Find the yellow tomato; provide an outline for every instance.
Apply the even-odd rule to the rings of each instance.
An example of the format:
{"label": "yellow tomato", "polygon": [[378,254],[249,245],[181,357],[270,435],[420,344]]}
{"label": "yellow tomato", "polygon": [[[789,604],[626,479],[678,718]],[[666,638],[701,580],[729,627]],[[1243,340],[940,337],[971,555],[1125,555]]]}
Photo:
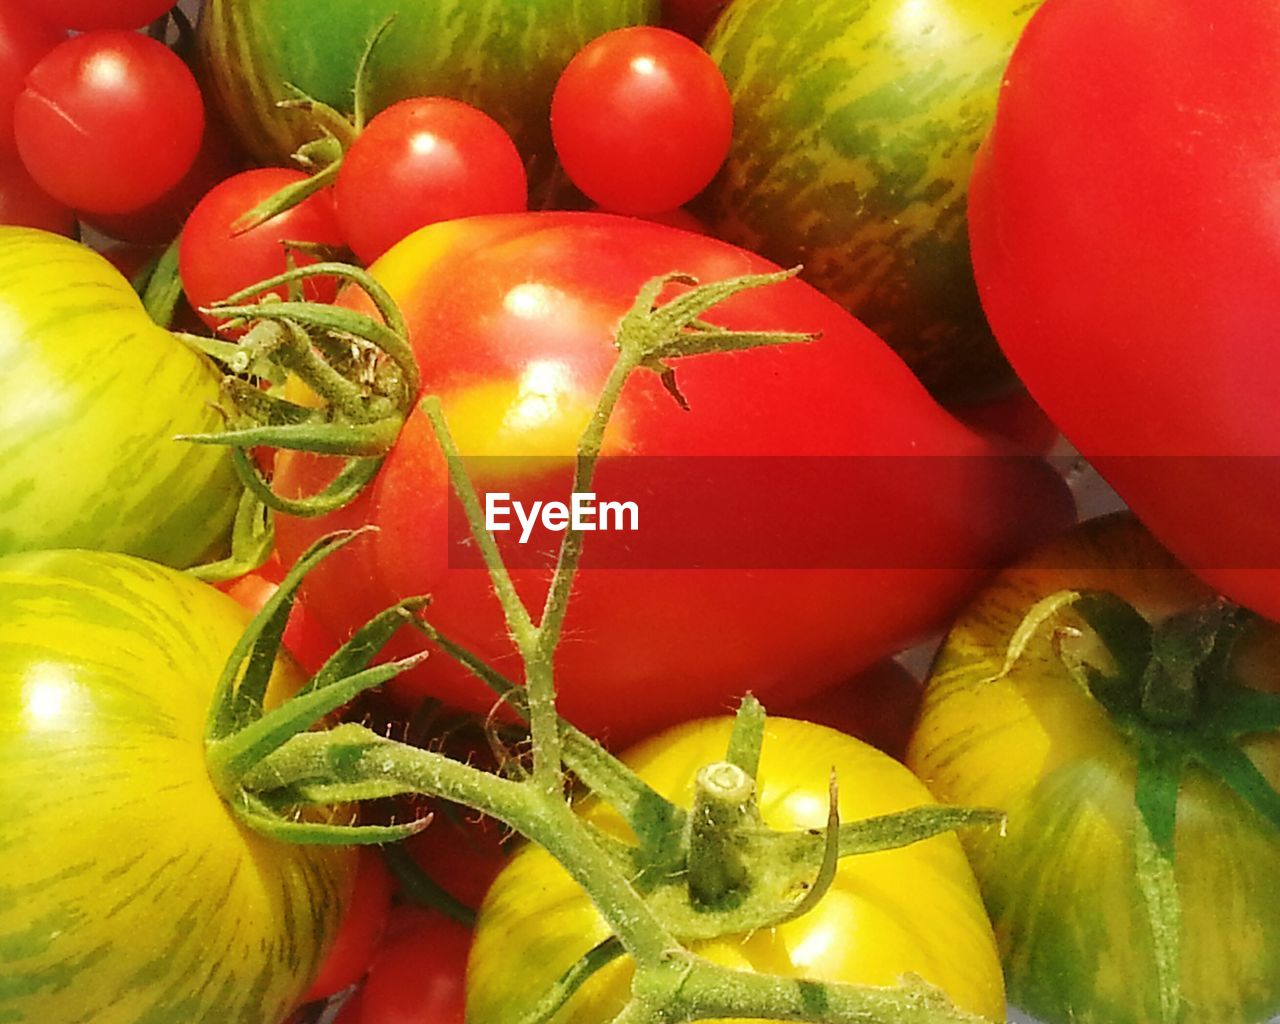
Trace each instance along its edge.
{"label": "yellow tomato", "polygon": [[[811,912],[784,924],[747,935],[732,935],[694,945],[693,950],[725,966],[784,975],[889,987],[913,973],[945,991],[960,1008],[1002,1021],[1004,1013],[1003,987],[994,941],[970,870],[955,836],[946,834],[895,850],[842,859],[832,888]],[[569,967],[610,933],[586,896],[541,847],[523,848],[498,877],[482,907],[468,972],[468,1021],[472,1024],[509,1024],[519,1020]],[[827,824],[829,773],[838,772],[841,821],[851,821],[933,803],[926,790],[902,765],[862,742],[825,727],[775,717],[767,722],[758,778],[758,804],[765,823],[777,829],[823,828]],[[690,806],[697,769],[723,757],[733,725],[729,718],[687,723],[633,748],[623,759],[657,791],[680,806]],[[632,967],[625,957],[598,972],[555,1018],[556,1024],[604,1024],[614,1018],[627,998]],[[591,800],[581,810],[598,828],[628,838],[628,827],[608,807]]]}

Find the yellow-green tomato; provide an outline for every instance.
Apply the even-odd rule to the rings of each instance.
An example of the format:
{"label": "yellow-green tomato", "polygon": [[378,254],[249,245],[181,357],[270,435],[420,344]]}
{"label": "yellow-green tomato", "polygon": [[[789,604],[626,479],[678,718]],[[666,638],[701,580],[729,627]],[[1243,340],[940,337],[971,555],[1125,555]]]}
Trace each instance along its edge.
{"label": "yellow-green tomato", "polygon": [[[695,951],[719,963],[739,969],[876,986],[891,986],[912,973],[942,989],[961,1009],[1003,1021],[1003,987],[994,941],[969,867],[954,835],[946,834],[904,848],[842,859],[832,888],[815,909],[793,921],[748,935],[734,935],[694,945]],[[610,933],[589,900],[547,853],[532,844],[519,851],[492,886],[481,909],[467,979],[469,1024],[515,1024],[571,965]],[[758,804],[765,823],[776,829],[824,828],[827,822],[830,772],[838,775],[840,820],[851,821],[933,803],[925,788],[900,764],[866,744],[826,727],[773,717],[767,723],[758,779]],[[723,758],[732,728],[731,719],[709,719],[676,727],[634,748],[623,758],[650,786],[679,805],[690,806],[697,769]],[[628,997],[632,966],[625,956],[598,972],[553,1020],[558,1024],[608,1024]],[[581,810],[595,825],[621,838],[629,832],[613,810],[591,800]]]}
{"label": "yellow-green tomato", "polygon": [[[997,932],[1011,1001],[1049,1024],[1258,1024],[1280,1011],[1280,829],[1197,762],[1183,766],[1177,791],[1171,886],[1153,904],[1177,905],[1172,929],[1153,913],[1152,887],[1162,885],[1137,803],[1140,746],[1192,741],[1212,730],[1224,697],[1209,692],[1186,724],[1154,726],[1109,711],[1069,669],[1073,657],[1106,667],[1111,658],[1075,607],[1065,607],[1042,623],[1016,659],[1007,657],[1016,633],[1041,602],[1064,591],[1104,591],[1122,598],[1153,625],[1214,600],[1213,593],[1182,567],[1129,515],[1089,521],[1021,565],[1005,571],[978,597],[950,631],[933,667],[907,761],[940,800],[1000,808],[1008,813],[1007,835],[968,833],[963,836]],[[1259,621],[1236,642],[1232,684],[1280,694],[1280,628]],[[1280,806],[1280,733],[1259,708],[1252,726],[1246,713],[1239,738],[1226,741],[1253,762],[1256,793]]]}
{"label": "yellow-green tomato", "polygon": [[[0,1022],[27,1024],[279,1024],[305,990],[343,911],[353,877],[353,853],[339,848],[282,845],[243,828],[214,789],[205,766],[205,725],[216,680],[248,617],[231,598],[178,572],[119,554],[72,551],[16,554],[0,559],[0,945]],[[277,667],[269,703],[299,685],[297,670],[282,661]]]}
{"label": "yellow-green tomato", "polygon": [[74,547],[125,552],[183,568],[219,552],[227,537],[240,492],[228,450],[174,440],[176,435],[219,431],[225,424],[217,409],[221,378],[211,362],[153,323],[127,281],[102,257],[74,240],[32,229],[0,225],[0,552]]}

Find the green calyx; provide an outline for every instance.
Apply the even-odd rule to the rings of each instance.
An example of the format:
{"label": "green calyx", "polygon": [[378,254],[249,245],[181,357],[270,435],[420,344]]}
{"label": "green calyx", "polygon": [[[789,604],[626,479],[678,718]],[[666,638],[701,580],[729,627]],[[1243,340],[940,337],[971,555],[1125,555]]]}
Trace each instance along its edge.
{"label": "green calyx", "polygon": [[[425,821],[386,826],[360,825],[349,808],[367,800],[412,793],[442,798],[491,816],[545,848],[589,896],[614,934],[582,957],[517,1024],[548,1023],[598,969],[625,954],[635,967],[631,998],[613,1024],[747,1018],[846,1024],[970,1024],[978,1019],[954,1008],[941,992],[914,977],[888,988],[781,978],[726,969],[699,956],[689,947],[697,941],[769,928],[808,912],[825,897],[842,857],[901,847],[955,828],[999,822],[997,812],[932,806],[850,823],[839,821],[834,778],[826,829],[779,831],[762,822],[755,798],[766,714],[752,697],[743,701],[724,759],[699,773],[695,805],[687,811],[659,794],[615,756],[558,716],[553,665],[582,549],[581,533],[566,532],[544,605],[533,610],[520,599],[484,518],[437,398],[422,401],[524,666],[523,686],[509,679],[429,623],[427,598],[405,600],[362,627],[297,694],[276,708],[267,707],[267,686],[292,602],[307,571],[360,534],[338,534],[318,542],[297,564],[242,638],[223,673],[207,726],[207,763],[214,784],[243,824],[277,840],[302,843],[387,843],[424,827]],[[357,695],[410,667],[423,656],[379,663],[377,654],[397,630],[408,627],[422,632],[438,650],[460,662],[529,723],[531,756],[496,773],[384,737],[354,722],[326,728],[326,719]],[[674,361],[688,355],[810,340],[809,335],[726,330],[701,319],[704,312],[730,296],[792,276],[782,272],[702,285],[676,273],[656,278],[644,287],[617,330],[618,359],[579,441],[574,488],[589,488],[609,418],[631,372],[656,372],[679,402]],[[627,838],[608,833],[570,805],[569,784],[586,798],[606,803],[626,825]],[[295,343],[290,319],[314,327],[319,317],[299,318],[297,303],[263,303],[282,346]],[[395,367],[386,384],[359,396],[367,407],[417,382],[385,345],[381,350]],[[247,351],[234,353],[247,371],[267,356],[264,331]],[[232,444],[258,443],[265,434],[234,429]],[[661,292],[671,282],[692,286],[664,303]],[[349,407],[335,399],[327,415],[336,423]],[[387,308],[384,325],[396,332],[399,319]],[[299,418],[310,431],[324,422]]]}
{"label": "green calyx", "polygon": [[[351,502],[371,480],[396,439],[417,395],[421,378],[402,317],[384,288],[366,271],[346,264],[325,262],[298,267],[239,292],[212,308],[236,325],[253,324],[237,344],[184,334],[186,341],[221,362],[230,370],[223,391],[230,409],[228,430],[184,438],[193,443],[226,445],[236,449],[235,466],[248,492],[268,508],[295,516],[319,516]],[[250,449],[261,446],[335,456],[343,461],[328,485],[319,493],[297,498],[278,494],[250,456]],[[380,318],[339,307],[270,295],[253,303],[251,298],[284,284],[296,292],[304,279],[332,275],[352,282],[368,295]],[[284,385],[291,377],[301,382],[322,404],[301,404],[284,397]]]}
{"label": "green calyx", "polygon": [[1138,813],[1134,871],[1149,926],[1160,990],[1161,1024],[1174,1024],[1181,1019],[1181,902],[1175,868],[1179,795],[1185,774],[1194,767],[1230,790],[1272,827],[1280,831],[1280,795],[1240,745],[1246,737],[1280,730],[1280,695],[1257,691],[1240,683],[1233,656],[1257,617],[1224,599],[1212,600],[1153,624],[1124,599],[1105,591],[1060,591],[1041,600],[1024,619],[1010,644],[1005,671],[1020,657],[1032,635],[1070,607],[1086,628],[1069,628],[1053,634],[1058,657],[1080,686],[1107,711],[1118,730],[1128,739],[1136,757],[1134,804]]}

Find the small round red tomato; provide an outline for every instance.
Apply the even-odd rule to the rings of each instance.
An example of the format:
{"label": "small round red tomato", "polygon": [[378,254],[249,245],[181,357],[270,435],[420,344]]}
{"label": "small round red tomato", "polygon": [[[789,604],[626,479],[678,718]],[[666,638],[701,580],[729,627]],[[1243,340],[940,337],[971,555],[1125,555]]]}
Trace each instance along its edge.
{"label": "small round red tomato", "polygon": [[[334,213],[331,191],[323,189],[292,208],[251,229],[237,233],[234,225],[244,214],[285,187],[306,179],[302,172],[284,168],[264,168],[242,172],[220,183],[197,204],[183,229],[179,251],[179,269],[189,301],[198,311],[250,285],[287,270],[285,241],[306,242],[338,247],[344,243]],[[337,289],[334,280],[315,276],[305,282],[303,292],[309,300],[323,302],[332,301]],[[311,256],[294,252],[294,262],[299,266],[315,262]],[[207,324],[216,327],[220,319],[205,313],[200,314]],[[288,291],[282,287],[276,292],[284,297]]]}
{"label": "small round red tomato", "polygon": [[13,110],[17,97],[21,93],[26,75],[36,63],[65,38],[65,33],[42,19],[22,5],[10,2],[0,6],[0,155],[11,155],[17,152],[13,137]]}
{"label": "small round red tomato", "polygon": [[348,245],[367,264],[416,229],[434,222],[475,215],[523,211],[527,204],[527,185],[524,165],[512,139],[497,121],[471,105],[439,96],[400,101],[374,117],[345,155],[335,188],[336,212]]}
{"label": "small round red tomato", "polygon": [[151,203],[179,182],[191,166],[199,148],[204,126],[204,108],[199,89],[188,67],[164,45],[134,31],[99,31],[76,36],[54,48],[30,71],[14,109],[14,134],[25,165],[43,189],[72,208],[99,213],[123,213]]}
{"label": "small round red tomato", "polygon": [[15,0],[21,5],[41,15],[52,24],[76,30],[107,29],[137,29],[157,19],[175,5],[173,0]]}
{"label": "small round red tomato", "polygon": [[[767,704],[782,691],[799,698],[847,677],[937,627],[975,585],[1029,538],[1063,525],[1062,482],[1043,463],[1006,459],[937,406],[886,345],[810,286],[794,279],[738,296],[706,315],[729,328],[819,330],[820,340],[674,361],[686,412],[647,369],[629,380],[605,439],[596,488],[603,494],[640,503],[640,529],[589,534],[556,662],[561,711],[579,727],[620,744],[697,713],[714,713],[748,690]],[[516,493],[524,501],[565,499],[576,445],[616,357],[614,330],[646,281],[676,268],[710,282],[775,268],[760,258],[717,240],[632,218],[586,213],[531,213],[445,222],[414,233],[371,268],[403,311],[427,392],[438,395],[456,441],[484,494]],[[378,526],[316,569],[304,587],[308,607],[341,637],[400,598],[431,593],[430,619],[442,632],[513,676],[521,674],[508,630],[452,498],[444,462],[427,416],[415,408],[372,485],[345,510],[312,519],[277,517],[277,535],[286,564],[324,532],[367,524]],[[493,695],[441,653],[398,678],[390,689],[408,704],[429,695],[478,712],[493,707]],[[525,546],[509,531],[502,535],[517,587],[531,607],[541,608],[548,582],[547,559],[561,535],[544,533]],[[281,451],[276,458],[277,486],[286,495],[315,494],[333,478],[333,459]],[[421,641],[405,630],[391,648],[408,654]]]}
{"label": "small round red tomato", "polygon": [[394,912],[387,940],[376,956],[360,994],[361,1005],[356,1024],[464,1024],[466,966],[472,939],[471,929],[438,913],[415,907],[403,907]]}
{"label": "small round red tomato", "polygon": [[37,228],[68,236],[75,236],[76,220],[73,212],[43,191],[32,179],[17,156],[0,156],[0,224]]}
{"label": "small round red tomato", "polygon": [[904,757],[921,699],[922,689],[918,680],[896,660],[885,660],[847,680],[799,702],[777,701],[770,710],[788,717],[826,726],[862,740],[900,760]]}
{"label": "small round red tomato", "polygon": [[651,27],[635,27],[609,32],[585,46],[564,71],[553,95],[551,118],[553,141],[562,165],[574,184],[603,208],[629,214],[657,213],[681,206],[708,185],[727,155],[732,135],[732,100],[720,71],[704,50],[677,32]]}
{"label": "small round red tomato", "polygon": [[368,970],[388,925],[394,886],[392,878],[378,849],[363,846],[360,850],[354,884],[344,917],[317,974],[303,998],[307,1002],[328,998],[358,982]]}

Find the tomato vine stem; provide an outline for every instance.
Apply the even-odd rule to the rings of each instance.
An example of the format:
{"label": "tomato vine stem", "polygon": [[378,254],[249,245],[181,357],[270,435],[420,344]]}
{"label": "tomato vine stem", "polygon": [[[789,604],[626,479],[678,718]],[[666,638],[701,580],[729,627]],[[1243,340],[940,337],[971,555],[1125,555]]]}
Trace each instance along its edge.
{"label": "tomato vine stem", "polygon": [[[775,832],[760,821],[753,794],[765,713],[754,699],[745,699],[724,761],[703,773],[707,798],[691,814],[705,816],[704,828],[650,788],[619,760],[558,716],[553,663],[582,553],[582,532],[567,530],[538,621],[515,589],[437,397],[427,397],[418,405],[433,429],[525,670],[520,687],[429,625],[426,598],[412,599],[374,619],[331,658],[300,694],[273,711],[263,708],[263,693],[291,604],[308,568],[357,536],[345,533],[318,542],[292,570],[242,639],[223,675],[208,726],[208,762],[219,789],[245,824],[279,840],[317,843],[386,842],[421,825],[361,826],[314,820],[314,814],[370,798],[416,793],[450,800],[490,815],[544,848],[592,900],[614,939],[589,951],[523,1018],[521,1024],[549,1021],[593,973],[625,952],[634,969],[631,997],[613,1024],[669,1024],[710,1019],[747,1018],[827,1024],[965,1024],[979,1019],[955,1009],[941,992],[913,977],[891,988],[796,980],[723,968],[692,952],[691,942],[775,925],[811,908],[833,875],[837,857],[906,845],[955,828],[994,821],[992,812],[925,806],[866,821],[839,823],[833,806],[828,831]],[[356,723],[316,731],[326,715],[407,663],[372,664],[377,653],[398,627],[412,623],[530,721],[534,770],[525,778],[508,778],[383,737]],[[577,444],[574,488],[589,490],[611,418],[631,373],[656,372],[676,402],[683,403],[669,358],[808,340],[810,335],[728,330],[701,320],[703,312],[740,291],[782,281],[790,271],[700,285],[683,274],[663,275],[644,285],[615,335],[618,356]],[[597,800],[606,800],[633,829],[634,843],[611,836],[573,808],[566,791],[566,766]],[[294,302],[270,302],[228,311],[333,332],[339,315]],[[699,832],[706,879],[718,878],[732,898],[702,906],[688,878],[699,856],[690,837]],[[398,333],[397,315],[386,309],[378,333]],[[674,299],[659,301],[670,285],[688,286]],[[400,336],[387,353],[407,352],[407,340]]]}

